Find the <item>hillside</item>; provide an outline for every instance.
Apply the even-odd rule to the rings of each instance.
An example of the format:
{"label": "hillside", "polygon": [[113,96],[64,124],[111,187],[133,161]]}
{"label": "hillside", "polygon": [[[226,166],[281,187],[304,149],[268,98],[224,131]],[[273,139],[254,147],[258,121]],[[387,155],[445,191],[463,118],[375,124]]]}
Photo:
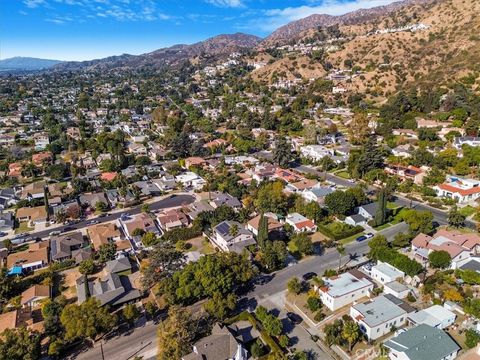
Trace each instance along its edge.
{"label": "hillside", "polygon": [[259,48],[267,48],[276,45],[284,45],[290,42],[298,40],[302,37],[302,32],[319,27],[325,27],[335,25],[351,25],[364,23],[389,14],[398,10],[405,6],[412,4],[427,3],[434,0],[403,0],[384,6],[380,6],[367,9],[361,9],[338,16],[322,14],[314,14],[299,20],[291,22],[279,28],[266,38],[259,44]]}
{"label": "hillside", "polygon": [[[253,79],[272,82],[272,75],[282,70],[287,80],[297,76],[300,69],[297,64],[307,63],[303,66],[319,76],[324,76],[326,64],[332,68],[347,70],[352,67],[360,71],[359,75],[337,83],[348,90],[365,92],[379,101],[400,88],[411,85],[427,88],[431,84],[448,83],[454,81],[474,83],[479,76],[480,64],[480,25],[480,2],[473,0],[439,0],[434,2],[414,2],[400,9],[366,22],[339,26],[340,39],[322,47],[323,56],[319,59],[299,51],[286,51],[283,55],[252,74]],[[309,29],[298,34],[297,44],[306,43],[316,36],[317,30]]]}
{"label": "hillside", "polygon": [[127,54],[89,61],[79,62],[68,62],[60,64],[54,68],[57,70],[99,69],[104,69],[128,67],[158,67],[166,65],[175,64],[184,60],[199,57],[212,58],[221,57],[237,51],[253,48],[262,40],[257,36],[240,33],[235,34],[224,34],[216,36],[201,42],[195,43],[190,45],[180,44],[165,48],[160,49],[149,53],[138,55],[129,55]]}
{"label": "hillside", "polygon": [[61,63],[61,61],[28,57],[12,57],[4,60],[0,60],[0,70],[5,72],[10,71],[25,71],[40,70],[49,68],[57,64]]}

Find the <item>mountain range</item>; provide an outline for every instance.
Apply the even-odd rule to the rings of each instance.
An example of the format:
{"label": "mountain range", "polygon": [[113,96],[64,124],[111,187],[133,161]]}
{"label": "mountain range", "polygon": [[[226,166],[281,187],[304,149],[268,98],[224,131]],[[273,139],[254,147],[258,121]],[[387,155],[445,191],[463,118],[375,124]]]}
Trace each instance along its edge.
{"label": "mountain range", "polygon": [[58,60],[40,59],[41,58],[26,57],[12,57],[4,60],[0,60],[0,72],[21,71],[30,71],[47,69],[52,67],[62,62]]}

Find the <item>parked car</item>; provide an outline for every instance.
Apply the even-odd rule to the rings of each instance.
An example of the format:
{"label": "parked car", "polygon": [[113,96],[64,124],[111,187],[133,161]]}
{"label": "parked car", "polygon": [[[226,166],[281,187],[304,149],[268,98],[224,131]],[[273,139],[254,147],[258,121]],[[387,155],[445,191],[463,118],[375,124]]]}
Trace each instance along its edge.
{"label": "parked car", "polygon": [[297,314],[292,312],[288,312],[286,315],[289,320],[293,323],[297,325],[301,323],[303,320],[301,316]]}
{"label": "parked car", "polygon": [[7,233],[5,232],[0,232],[0,237],[3,237],[7,235]]}
{"label": "parked car", "polygon": [[374,236],[374,234],[372,233],[368,233],[365,235],[367,239],[375,237]]}
{"label": "parked car", "polygon": [[92,225],[97,224],[100,222],[97,220],[92,220],[88,222],[87,221],[87,225]]}
{"label": "parked car", "polygon": [[317,276],[317,273],[313,272],[308,272],[304,274],[303,274],[302,278],[305,282],[306,281],[310,280]]}
{"label": "parked car", "polygon": [[358,237],[357,236],[356,241],[359,242],[366,240],[368,238],[364,235],[362,235]]}
{"label": "parked car", "polygon": [[49,234],[49,236],[56,236],[61,234],[61,232],[56,230],[57,231],[51,231]]}

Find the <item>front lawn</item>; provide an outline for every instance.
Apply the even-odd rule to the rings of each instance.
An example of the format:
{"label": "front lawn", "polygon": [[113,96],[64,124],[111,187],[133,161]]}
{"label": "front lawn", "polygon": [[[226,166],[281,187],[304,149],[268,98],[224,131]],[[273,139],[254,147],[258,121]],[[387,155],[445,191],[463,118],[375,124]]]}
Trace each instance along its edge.
{"label": "front lawn", "polygon": [[342,222],[337,221],[326,224],[320,224],[318,227],[318,231],[325,235],[333,240],[340,240],[357,234],[363,231],[363,227],[359,226],[352,226]]}
{"label": "front lawn", "polygon": [[468,205],[464,207],[459,209],[458,212],[466,217],[468,217],[472,215],[476,212],[476,209],[469,205]]}
{"label": "front lawn", "polygon": [[20,222],[19,227],[15,229],[15,234],[21,234],[19,233],[29,232],[34,230],[34,228],[29,227],[27,222]]}
{"label": "front lawn", "polygon": [[391,226],[391,224],[390,223],[386,223],[377,227],[374,227],[375,230],[379,231],[387,228]]}
{"label": "front lawn", "polygon": [[339,242],[343,245],[345,245],[356,240],[356,238],[360,236],[365,235],[365,232],[363,231],[361,232],[356,234],[340,240]]}
{"label": "front lawn", "polygon": [[348,172],[346,171],[340,171],[336,173],[335,174],[335,175],[344,179],[351,179],[351,178]]}

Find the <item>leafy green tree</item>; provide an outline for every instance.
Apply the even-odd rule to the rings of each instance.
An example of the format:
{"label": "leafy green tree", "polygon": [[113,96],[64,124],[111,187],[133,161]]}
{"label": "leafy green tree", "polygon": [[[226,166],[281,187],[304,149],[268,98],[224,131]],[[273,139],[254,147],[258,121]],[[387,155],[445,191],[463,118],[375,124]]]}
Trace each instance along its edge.
{"label": "leafy green tree", "polygon": [[262,262],[269,271],[274,271],[282,268],[283,267],[288,256],[288,252],[285,243],[282,241],[267,241],[267,242],[263,251]]}
{"label": "leafy green tree", "polygon": [[309,255],[313,254],[314,250],[312,242],[309,236],[305,233],[297,233],[292,236],[291,240],[295,246],[302,255]]}
{"label": "leafy green tree", "polygon": [[403,212],[403,220],[409,225],[410,231],[413,235],[420,233],[429,234],[433,232],[433,215],[429,210],[422,211],[418,211],[410,209]]}
{"label": "leafy green tree", "polygon": [[122,313],[122,315],[126,322],[131,326],[133,325],[136,319],[140,316],[140,312],[137,307],[133,304],[128,304],[123,308]]}
{"label": "leafy green tree", "polygon": [[117,248],[115,243],[110,243],[106,244],[102,244],[98,250],[97,252],[98,256],[98,260],[102,263],[105,263],[111,260],[115,259]]}
{"label": "leafy green tree", "polygon": [[326,343],[330,346],[334,345],[340,345],[342,337],[343,327],[343,321],[339,319],[338,319],[331,323],[327,324],[324,328],[325,338]]}
{"label": "leafy green tree", "polygon": [[300,281],[297,277],[294,277],[290,279],[287,284],[287,290],[292,293],[297,294],[299,294],[302,290],[302,285]]}
{"label": "leafy green tree", "polygon": [[44,326],[45,334],[52,336],[60,334],[63,330],[60,321],[60,316],[62,311],[66,304],[66,300],[64,296],[58,296],[53,300],[49,299],[43,304],[42,309],[42,314],[44,321]]}
{"label": "leafy green tree", "polygon": [[251,349],[251,353],[253,358],[257,359],[265,355],[266,351],[265,347],[260,339],[258,339],[252,344]]}
{"label": "leafy green tree", "polygon": [[409,246],[411,242],[412,238],[410,235],[402,233],[397,233],[394,238],[391,244],[392,244],[393,247],[399,248],[403,248]]}
{"label": "leafy green tree", "polygon": [[480,299],[474,298],[467,298],[464,304],[464,309],[466,313],[471,315],[476,318],[480,318]]}
{"label": "leafy green tree", "polygon": [[135,228],[132,232],[132,236],[143,236],[145,234],[145,230],[140,228]]}
{"label": "leafy green tree", "polygon": [[0,358],[3,360],[35,360],[40,359],[41,351],[40,343],[41,339],[39,332],[32,332],[24,327],[14,329],[7,329],[2,333],[2,337],[0,339]]}
{"label": "leafy green tree", "polygon": [[285,137],[280,137],[276,139],[275,148],[273,152],[273,159],[277,165],[283,168],[288,168],[291,161],[293,160],[291,144],[287,141]]}
{"label": "leafy green tree", "polygon": [[93,260],[91,259],[86,259],[79,264],[79,271],[81,274],[88,275],[93,274],[95,270],[95,265]]}
{"label": "leafy green tree", "polygon": [[95,204],[95,210],[100,212],[104,212],[108,211],[108,206],[105,202],[101,201],[97,201]]}
{"label": "leafy green tree", "polygon": [[470,349],[476,347],[476,346],[480,341],[480,334],[476,331],[473,329],[467,329],[465,333],[465,345]]}
{"label": "leafy green tree", "polygon": [[150,211],[150,209],[149,204],[143,204],[141,207],[141,211],[144,213],[149,213]]}
{"label": "leafy green tree", "polygon": [[339,190],[337,190],[325,196],[325,205],[330,213],[337,215],[345,215],[352,211],[355,207],[356,201],[354,196],[350,193]]}
{"label": "leafy green tree", "polygon": [[167,318],[159,324],[157,333],[158,345],[158,360],[163,360],[180,359],[185,355],[191,352],[196,333],[196,324],[189,311],[179,307],[173,306],[169,308],[169,309]]}
{"label": "leafy green tree", "polygon": [[457,206],[453,206],[449,212],[448,215],[448,223],[449,225],[457,228],[462,227],[465,225],[466,218],[463,214],[459,212]]}
{"label": "leafy green tree", "polygon": [[285,213],[287,205],[287,199],[283,191],[285,186],[279,181],[275,181],[271,182],[262,183],[259,188],[254,199],[254,205],[259,211],[264,212]]}
{"label": "leafy green tree", "polygon": [[439,184],[444,182],[445,180],[445,173],[437,167],[433,166],[429,172],[424,176],[423,181],[423,185],[428,186],[438,185]]}
{"label": "leafy green tree", "polygon": [[204,305],[205,310],[213,317],[218,320],[223,320],[227,318],[234,309],[236,304],[237,298],[235,294],[229,294],[225,296],[219,292],[215,292],[210,300],[207,301]]}
{"label": "leafy green tree", "polygon": [[149,255],[150,261],[143,271],[143,283],[145,287],[149,288],[159,282],[166,278],[170,278],[175,272],[180,270],[185,263],[185,255],[176,249],[174,243],[170,241],[162,241],[154,246]]}
{"label": "leafy green tree", "polygon": [[351,353],[354,344],[357,342],[360,337],[360,333],[359,329],[358,324],[353,321],[346,321],[344,324],[342,331],[342,337],[349,345],[349,350]]}
{"label": "leafy green tree", "polygon": [[430,266],[434,268],[441,269],[445,269],[449,267],[451,262],[451,258],[449,253],[448,252],[443,250],[439,250],[439,251],[436,250],[431,252],[428,256]]}
{"label": "leafy green tree", "polygon": [[61,314],[60,320],[65,330],[65,340],[70,341],[88,338],[88,339],[93,340],[99,335],[109,331],[116,325],[116,319],[115,315],[111,314],[107,307],[101,307],[99,301],[94,298],[90,298],[80,305],[74,304],[66,305]]}
{"label": "leafy green tree", "polygon": [[320,299],[316,296],[309,296],[307,299],[307,305],[310,311],[315,312],[319,310],[322,306],[322,303]]}
{"label": "leafy green tree", "polygon": [[142,237],[142,244],[143,242],[144,246],[149,247],[155,245],[158,241],[158,239],[155,233],[151,232],[146,232]]}

